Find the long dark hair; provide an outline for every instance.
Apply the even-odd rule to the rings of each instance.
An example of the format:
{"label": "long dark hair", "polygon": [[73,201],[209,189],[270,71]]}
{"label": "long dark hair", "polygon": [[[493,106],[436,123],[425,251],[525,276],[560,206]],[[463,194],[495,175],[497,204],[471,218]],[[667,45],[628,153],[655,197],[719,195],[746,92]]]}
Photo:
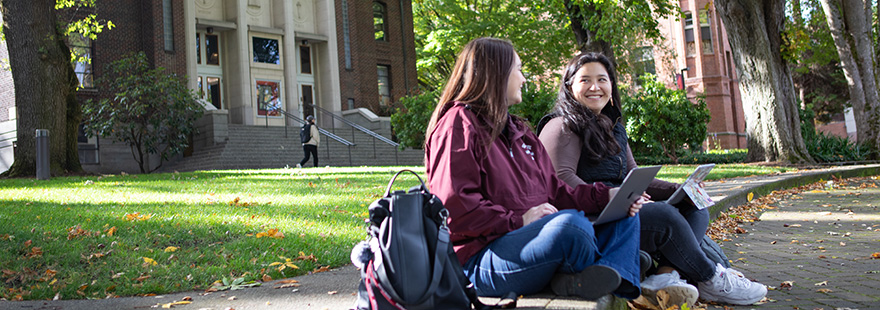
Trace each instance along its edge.
{"label": "long dark hair", "polygon": [[508,116],[508,107],[506,94],[508,79],[515,61],[515,51],[513,45],[508,41],[500,39],[487,37],[482,37],[470,41],[459,54],[452,73],[443,91],[438,104],[433,113],[426,132],[426,142],[428,141],[440,118],[453,106],[454,102],[460,102],[470,105],[470,110],[487,122],[486,126],[490,128],[489,144],[497,138],[505,127]]}
{"label": "long dark hair", "polygon": [[[585,159],[594,164],[606,157],[618,154],[623,149],[615,139],[613,133],[613,128],[621,119],[621,114],[616,73],[610,60],[602,54],[590,52],[578,55],[571,59],[566,66],[554,110],[555,114],[562,117],[564,126],[583,139],[582,156],[586,155]],[[580,103],[575,99],[572,89],[576,72],[584,65],[593,62],[598,62],[606,69],[612,85],[611,104],[606,104],[598,116],[591,110]]]}

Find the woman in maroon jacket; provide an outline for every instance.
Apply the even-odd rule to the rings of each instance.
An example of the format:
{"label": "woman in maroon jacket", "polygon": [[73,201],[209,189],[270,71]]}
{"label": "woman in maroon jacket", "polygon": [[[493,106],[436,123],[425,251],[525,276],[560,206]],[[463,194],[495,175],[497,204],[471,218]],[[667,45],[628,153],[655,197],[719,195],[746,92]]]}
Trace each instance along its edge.
{"label": "woman in maroon jacket", "polygon": [[555,294],[594,299],[610,293],[627,298],[639,296],[639,221],[635,216],[644,202],[642,198],[631,206],[629,217],[606,224],[593,226],[583,213],[599,213],[616,189],[599,184],[570,187],[556,177],[551,161],[539,140],[521,119],[508,114],[508,107],[521,101],[521,88],[525,80],[521,71],[521,62],[510,42],[494,38],[479,38],[468,43],[459,55],[453,71],[429,123],[426,140],[426,168],[431,191],[439,197],[450,212],[449,225],[455,250],[465,272],[482,296],[501,296],[510,292],[529,294],[540,291],[550,283]]}

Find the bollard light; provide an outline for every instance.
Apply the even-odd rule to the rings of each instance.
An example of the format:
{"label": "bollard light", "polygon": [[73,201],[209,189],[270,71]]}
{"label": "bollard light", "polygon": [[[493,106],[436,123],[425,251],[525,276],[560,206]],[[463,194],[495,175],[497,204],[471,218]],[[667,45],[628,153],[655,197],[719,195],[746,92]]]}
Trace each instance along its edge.
{"label": "bollard light", "polygon": [[39,180],[47,180],[50,178],[49,151],[49,130],[45,129],[36,129],[36,178]]}

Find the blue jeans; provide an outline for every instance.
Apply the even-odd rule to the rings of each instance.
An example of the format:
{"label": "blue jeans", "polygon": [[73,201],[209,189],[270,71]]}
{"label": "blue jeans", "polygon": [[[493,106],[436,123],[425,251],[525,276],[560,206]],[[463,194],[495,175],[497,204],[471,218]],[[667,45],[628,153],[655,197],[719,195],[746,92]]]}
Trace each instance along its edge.
{"label": "blue jeans", "polygon": [[695,207],[685,204],[674,206],[661,202],[655,202],[643,206],[639,213],[641,223],[640,248],[653,256],[659,255],[659,264],[673,267],[689,280],[696,282],[706,281],[713,277],[715,272],[715,263],[708,258],[702,250],[699,243],[706,231],[709,219],[708,209],[699,210]]}
{"label": "blue jeans", "polygon": [[639,287],[639,221],[638,217],[630,217],[601,225],[595,226],[584,216],[583,212],[574,210],[561,210],[521,228],[510,232],[488,244],[484,249],[469,259],[463,269],[481,296],[501,296],[509,292],[520,294],[531,294],[541,291],[551,280],[555,273],[576,273],[591,265],[597,264],[610,267],[618,271],[622,278],[635,288],[635,296],[621,296],[629,298],[637,298]]}

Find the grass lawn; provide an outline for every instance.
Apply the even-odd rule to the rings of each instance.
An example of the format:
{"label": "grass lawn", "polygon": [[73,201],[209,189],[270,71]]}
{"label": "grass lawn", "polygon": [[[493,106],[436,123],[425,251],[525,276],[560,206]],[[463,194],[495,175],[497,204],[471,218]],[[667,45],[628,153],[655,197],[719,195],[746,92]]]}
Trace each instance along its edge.
{"label": "grass lawn", "polygon": [[[54,178],[48,181],[29,179],[0,179],[0,298],[11,300],[60,298],[69,299],[159,294],[197,289],[206,289],[217,280],[240,278],[251,281],[289,277],[348,264],[351,246],[366,238],[367,206],[381,195],[391,176],[402,167],[337,168],[242,170],[143,175],[120,175]],[[718,165],[709,177],[714,179],[779,172],[783,169],[743,165]],[[672,181],[682,181],[696,166],[665,166],[658,177]],[[418,183],[413,176],[403,176],[396,184],[395,189],[404,189]],[[408,167],[423,175],[424,167]]]}

